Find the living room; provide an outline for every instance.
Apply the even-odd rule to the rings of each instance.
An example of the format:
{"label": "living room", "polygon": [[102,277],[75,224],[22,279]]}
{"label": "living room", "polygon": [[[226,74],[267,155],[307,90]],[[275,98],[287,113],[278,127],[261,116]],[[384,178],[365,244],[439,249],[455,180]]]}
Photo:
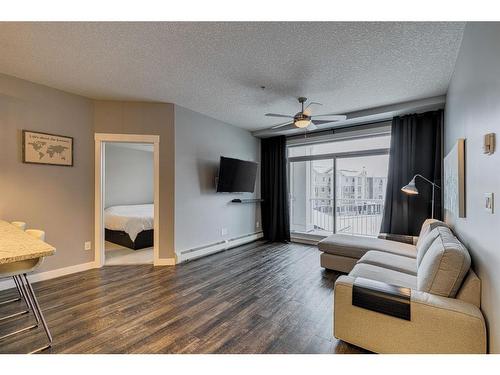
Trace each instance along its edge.
{"label": "living room", "polygon": [[[227,21],[198,22],[187,16],[181,21],[125,16],[111,23],[107,17],[75,20],[63,12],[60,17],[23,18],[19,12],[0,23],[0,123],[1,127],[0,202],[0,353],[89,354],[99,353],[212,354],[282,354],[284,363],[295,354],[373,353],[386,354],[500,354],[500,295],[495,230],[500,224],[494,203],[500,185],[495,137],[499,130],[500,58],[500,23],[487,18],[438,15],[438,19],[408,20],[403,14],[360,21],[353,19],[292,22],[294,18],[256,21],[228,15]],[[115,214],[113,227],[107,225],[110,150],[148,150],[148,197],[155,223],[144,227],[140,214]],[[108,233],[135,257],[135,240],[147,237],[148,260],[139,264],[106,265]],[[128,186],[113,186],[115,196],[130,189],[142,174],[123,164]]]}

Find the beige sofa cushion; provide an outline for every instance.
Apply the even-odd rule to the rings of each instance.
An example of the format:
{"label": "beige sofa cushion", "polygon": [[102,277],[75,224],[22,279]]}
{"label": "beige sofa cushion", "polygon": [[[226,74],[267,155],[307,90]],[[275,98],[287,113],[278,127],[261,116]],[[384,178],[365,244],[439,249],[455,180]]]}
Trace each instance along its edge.
{"label": "beige sofa cushion", "polygon": [[417,252],[416,260],[417,264],[417,266],[419,266],[424,256],[429,248],[435,240],[440,234],[440,232],[438,228],[434,228],[434,229],[420,236],[416,246]]}
{"label": "beige sofa cushion", "polygon": [[377,251],[372,250],[367,252],[357,263],[370,264],[376,266],[385,268],[400,272],[406,273],[411,275],[416,276],[417,272],[417,263],[416,259],[394,254],[385,252]]}
{"label": "beige sofa cushion", "polygon": [[447,224],[439,220],[435,219],[426,219],[422,225],[421,228],[418,238],[420,239],[424,237],[425,237],[425,235],[429,233],[435,228],[439,226],[449,227]]}
{"label": "beige sofa cushion", "polygon": [[354,258],[346,257],[322,252],[320,255],[320,263],[321,267],[328,269],[334,270],[340,272],[349,273],[353,269],[356,264],[358,260]]}
{"label": "beige sofa cushion", "polygon": [[348,275],[355,278],[360,277],[378,281],[397,286],[410,288],[415,289],[417,284],[417,280],[416,276],[401,272],[368,264],[358,263]]}
{"label": "beige sofa cushion", "polygon": [[416,244],[417,254],[417,265],[419,265],[422,259],[429,247],[435,239],[439,234],[439,232],[434,230],[435,228],[440,227],[444,227],[449,228],[447,224],[443,222],[436,219],[426,219],[423,224]]}
{"label": "beige sofa cushion", "polygon": [[481,306],[481,281],[471,268],[470,268],[456,296],[456,300],[457,299],[470,303],[480,308]]}
{"label": "beige sofa cushion", "polygon": [[454,297],[460,287],[465,276],[469,270],[471,262],[470,256],[467,250],[457,238],[453,234],[449,228],[440,226],[434,229],[439,231],[439,235],[430,246],[423,257],[417,271],[417,289],[419,290],[446,297]]}
{"label": "beige sofa cushion", "polygon": [[319,250],[331,254],[349,257],[359,259],[369,250],[375,250],[387,252],[413,258],[416,258],[416,249],[415,245],[369,237],[347,235],[345,234],[335,234],[330,236],[329,236],[318,243]]}

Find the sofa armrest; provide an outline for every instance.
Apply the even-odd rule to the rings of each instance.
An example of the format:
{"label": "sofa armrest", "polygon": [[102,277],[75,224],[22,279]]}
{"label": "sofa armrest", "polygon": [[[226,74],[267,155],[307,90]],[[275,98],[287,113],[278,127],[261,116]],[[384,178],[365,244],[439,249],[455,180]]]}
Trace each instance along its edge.
{"label": "sofa armrest", "polygon": [[406,235],[396,234],[380,233],[377,238],[388,240],[416,245],[418,238],[417,236]]}
{"label": "sofa armrest", "polygon": [[351,276],[340,276],[335,283],[334,302],[334,336],[340,339],[368,350],[380,353],[486,353],[486,329],[483,315],[477,307],[469,303],[455,299],[438,296],[412,289],[410,298],[411,320],[405,320],[389,315],[356,306],[352,304],[352,295],[355,278]]}
{"label": "sofa armrest", "polygon": [[411,290],[408,288],[397,287],[386,283],[360,277],[358,277],[354,280],[352,294],[352,304],[359,307],[389,315],[402,319],[411,320],[411,312],[410,308],[411,298]]}

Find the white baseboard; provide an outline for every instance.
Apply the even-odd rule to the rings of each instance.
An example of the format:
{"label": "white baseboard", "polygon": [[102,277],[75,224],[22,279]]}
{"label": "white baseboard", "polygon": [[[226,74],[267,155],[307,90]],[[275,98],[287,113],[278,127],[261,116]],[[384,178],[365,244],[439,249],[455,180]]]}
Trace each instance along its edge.
{"label": "white baseboard", "polygon": [[176,263],[176,258],[160,258],[154,262],[154,266],[168,266],[175,265]]}
{"label": "white baseboard", "polygon": [[[97,267],[95,262],[90,262],[66,267],[48,271],[33,274],[28,276],[31,283],[41,281],[47,280],[67,275],[92,269]],[[13,280],[11,278],[0,281],[0,290],[3,290],[15,287]]]}
{"label": "white baseboard", "polygon": [[250,234],[241,236],[231,239],[213,244],[208,245],[182,251],[176,255],[177,263],[180,263],[185,261],[194,259],[213,254],[222,251],[226,250],[249,243],[257,240],[263,237],[263,232],[257,232]]}

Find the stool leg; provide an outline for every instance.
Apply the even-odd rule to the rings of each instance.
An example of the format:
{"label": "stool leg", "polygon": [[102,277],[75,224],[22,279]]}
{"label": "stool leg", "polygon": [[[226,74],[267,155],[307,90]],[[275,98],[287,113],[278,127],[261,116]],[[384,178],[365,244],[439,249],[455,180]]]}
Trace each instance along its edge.
{"label": "stool leg", "polygon": [[18,293],[19,296],[16,298],[0,302],[0,305],[4,305],[15,302],[20,301],[22,298],[21,292],[18,284],[16,279],[13,276],[13,279],[15,283]]}
{"label": "stool leg", "polygon": [[0,318],[0,322],[5,320],[9,319],[23,315],[28,314],[29,312],[28,310],[24,310],[5,316]]}
{"label": "stool leg", "polygon": [[33,305],[35,315],[38,315],[38,317],[41,322],[48,339],[48,344],[45,345],[35,350],[30,353],[36,353],[42,351],[51,347],[53,340],[47,324],[44,317],[41,309],[38,302],[33,289],[28,279],[26,274],[23,274],[24,280],[26,282],[28,293],[27,292],[28,297],[31,301],[32,307]]}
{"label": "stool leg", "polygon": [[[0,322],[9,319],[23,315],[29,313],[29,307],[27,303],[28,310],[25,310],[14,313],[0,318]],[[16,299],[10,301],[11,302],[19,301],[22,297],[26,303],[26,299],[24,296],[16,276],[13,276],[13,279],[16,285],[20,297]],[[6,304],[10,302],[5,300],[2,304]]]}
{"label": "stool leg", "polygon": [[[22,281],[22,279],[20,275],[15,275],[17,276],[13,276],[15,282],[19,289],[18,289],[26,303],[28,307],[28,309],[32,309],[33,312],[34,310],[28,297],[27,290]],[[39,323],[38,316],[34,314],[37,321],[37,323],[28,326],[9,333],[4,335],[0,336],[0,340],[10,337],[23,332],[37,328]]]}
{"label": "stool leg", "polygon": [[21,275],[17,275],[13,277],[16,278],[20,288],[21,293],[26,304],[28,309],[32,311],[34,315],[38,325],[40,322],[38,315],[35,312],[34,306],[32,301],[29,297],[28,290],[28,288],[24,285],[23,280]]}
{"label": "stool leg", "polygon": [[19,294],[18,300],[24,299],[21,289],[19,285],[19,283],[17,279],[18,278],[13,277],[13,279],[15,283],[18,293],[18,296]]}

